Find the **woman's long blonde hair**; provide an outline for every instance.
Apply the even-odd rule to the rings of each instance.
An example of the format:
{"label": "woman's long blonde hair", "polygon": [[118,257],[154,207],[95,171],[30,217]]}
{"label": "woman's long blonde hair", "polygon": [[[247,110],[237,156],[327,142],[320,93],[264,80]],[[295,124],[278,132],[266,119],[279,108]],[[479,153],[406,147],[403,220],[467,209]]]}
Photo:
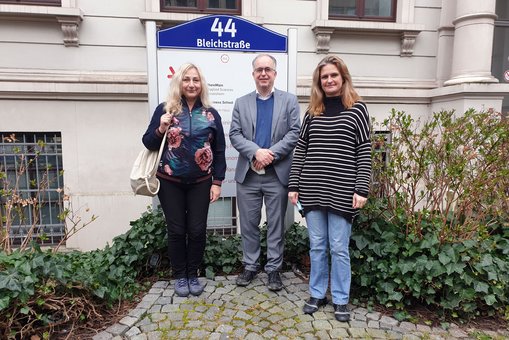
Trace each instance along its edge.
{"label": "woman's long blonde hair", "polygon": [[313,116],[319,115],[324,112],[325,108],[324,103],[325,94],[321,86],[321,78],[320,80],[321,70],[325,65],[330,64],[335,65],[338,69],[343,80],[343,84],[340,93],[344,107],[349,108],[353,106],[356,101],[361,100],[361,98],[353,87],[351,76],[347,67],[343,60],[336,56],[332,55],[331,56],[327,56],[321,60],[313,72],[313,76],[311,90],[310,103],[308,107],[308,112]]}
{"label": "woman's long blonde hair", "polygon": [[200,99],[203,107],[207,108],[211,107],[209,99],[209,95],[208,86],[201,70],[197,65],[190,63],[184,63],[172,77],[170,84],[165,108],[166,112],[172,113],[174,115],[179,115],[182,111],[182,81],[184,76],[189,70],[195,68],[200,78],[201,88]]}

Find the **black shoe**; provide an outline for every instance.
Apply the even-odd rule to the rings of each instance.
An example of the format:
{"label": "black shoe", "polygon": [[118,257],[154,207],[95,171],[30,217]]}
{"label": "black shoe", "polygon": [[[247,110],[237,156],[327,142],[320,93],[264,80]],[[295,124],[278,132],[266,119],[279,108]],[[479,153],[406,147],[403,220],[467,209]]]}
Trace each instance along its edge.
{"label": "black shoe", "polygon": [[283,287],[282,281],[281,280],[280,275],[278,271],[273,271],[268,273],[268,283],[267,285],[269,290],[274,291],[280,291]]}
{"label": "black shoe", "polygon": [[327,297],[320,299],[315,298],[311,297],[305,304],[303,307],[303,312],[306,314],[312,314],[318,310],[320,306],[324,306],[328,303]]}
{"label": "black shoe", "polygon": [[350,319],[350,313],[348,309],[346,304],[344,305],[340,305],[334,304],[334,314],[337,321],[344,322],[348,322]]}
{"label": "black shoe", "polygon": [[236,285],[244,287],[245,286],[249,285],[251,282],[256,276],[256,272],[245,269],[244,270],[237,278],[236,281]]}

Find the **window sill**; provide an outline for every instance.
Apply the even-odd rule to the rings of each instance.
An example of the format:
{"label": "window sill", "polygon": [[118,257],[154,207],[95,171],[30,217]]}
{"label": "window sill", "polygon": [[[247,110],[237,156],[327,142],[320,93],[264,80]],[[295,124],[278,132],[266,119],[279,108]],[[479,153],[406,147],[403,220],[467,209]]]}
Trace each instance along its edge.
{"label": "window sill", "polygon": [[412,57],[414,46],[417,35],[424,29],[424,25],[420,24],[405,24],[388,22],[366,21],[334,20],[316,20],[311,26],[316,38],[317,53],[328,53],[330,49],[330,38],[333,33],[337,32],[360,33],[367,33],[400,36],[401,40],[401,45],[400,56],[405,57]]}
{"label": "window sill", "polygon": [[0,4],[0,19],[5,20],[23,20],[38,21],[55,20],[60,23],[64,38],[63,39],[64,45],[77,47],[79,44],[78,31],[79,25],[83,19],[83,12],[78,8],[47,6],[41,6],[6,4]]}

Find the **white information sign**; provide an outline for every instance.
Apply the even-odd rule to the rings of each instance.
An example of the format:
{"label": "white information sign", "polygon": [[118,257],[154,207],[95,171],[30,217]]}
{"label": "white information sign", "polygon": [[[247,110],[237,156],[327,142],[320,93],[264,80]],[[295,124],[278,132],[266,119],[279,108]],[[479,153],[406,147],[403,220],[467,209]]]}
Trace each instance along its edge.
{"label": "white information sign", "polygon": [[[190,62],[195,64],[201,68],[208,84],[211,103],[221,116],[226,140],[226,154],[227,166],[226,177],[220,194],[225,197],[236,197],[234,175],[238,154],[231,144],[228,137],[234,103],[237,98],[255,90],[255,85],[252,73],[252,61],[258,53],[252,52],[246,52],[185,50],[179,49],[157,49],[158,90],[159,102],[166,101],[169,84],[172,76],[182,64]],[[288,57],[286,53],[270,53],[277,59],[277,75],[275,83],[275,87],[281,90],[287,90],[287,81]]]}

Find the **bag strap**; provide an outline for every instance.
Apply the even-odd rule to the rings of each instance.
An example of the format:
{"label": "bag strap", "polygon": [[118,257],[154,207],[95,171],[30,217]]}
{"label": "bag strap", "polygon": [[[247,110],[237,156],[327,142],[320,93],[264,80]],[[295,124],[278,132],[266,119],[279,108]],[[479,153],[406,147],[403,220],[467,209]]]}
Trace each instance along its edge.
{"label": "bag strap", "polygon": [[168,133],[169,127],[168,127],[165,132],[163,137],[162,140],[159,150],[157,160],[157,162],[158,164],[161,158],[165,142],[166,138]]}

